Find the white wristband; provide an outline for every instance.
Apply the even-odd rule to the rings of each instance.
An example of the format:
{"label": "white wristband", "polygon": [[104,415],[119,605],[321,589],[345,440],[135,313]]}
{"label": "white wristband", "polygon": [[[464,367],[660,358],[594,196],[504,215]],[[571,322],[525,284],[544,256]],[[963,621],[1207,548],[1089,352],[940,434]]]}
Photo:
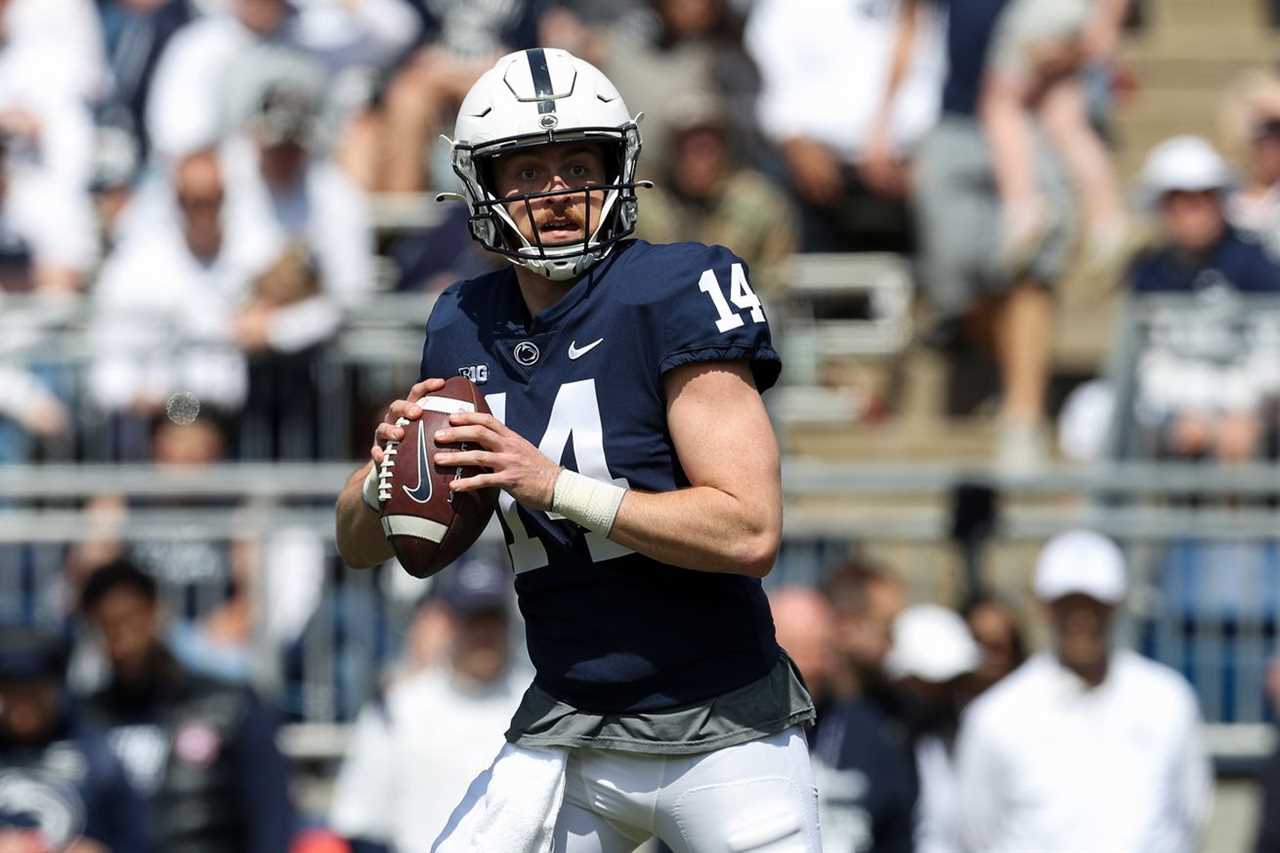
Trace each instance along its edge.
{"label": "white wristband", "polygon": [[370,469],[363,483],[362,492],[363,500],[368,507],[376,513],[381,513],[381,505],[379,497],[380,487],[379,466],[373,465]]}
{"label": "white wristband", "polygon": [[611,531],[626,490],[616,485],[591,478],[570,470],[561,470],[555,482],[551,510],[591,530],[608,535]]}

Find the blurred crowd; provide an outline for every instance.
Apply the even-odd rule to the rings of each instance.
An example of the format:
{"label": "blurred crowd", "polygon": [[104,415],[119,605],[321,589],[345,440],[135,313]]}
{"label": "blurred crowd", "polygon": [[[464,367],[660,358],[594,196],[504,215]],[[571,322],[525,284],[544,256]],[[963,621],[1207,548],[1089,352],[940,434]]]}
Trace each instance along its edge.
{"label": "blurred crowd", "polygon": [[[82,433],[73,455],[133,461],[150,457],[150,424],[182,393],[220,425],[230,458],[333,457],[352,448],[321,448],[313,425],[335,383],[318,375],[320,358],[347,318],[379,291],[431,292],[494,263],[467,239],[464,208],[450,205],[395,229],[375,229],[377,200],[454,188],[446,141],[459,100],[479,74],[502,52],[540,45],[568,48],[601,66],[645,119],[643,170],[659,185],[643,199],[639,236],[657,241],[690,239],[727,244],[750,263],[757,291],[776,304],[786,298],[789,258],[796,252],[893,252],[912,259],[927,321],[917,341],[945,352],[979,351],[995,365],[996,463],[1011,475],[1035,472],[1054,452],[1047,414],[1057,291],[1072,271],[1143,294],[1194,294],[1217,307],[1217,329],[1243,322],[1228,297],[1273,293],[1280,236],[1280,77],[1261,71],[1240,80],[1225,100],[1222,133],[1242,179],[1204,138],[1169,139],[1153,150],[1132,194],[1121,187],[1109,146],[1113,94],[1133,84],[1115,55],[1131,0],[862,0],[858,2],[759,0],[508,0],[56,0],[4,0],[0,7],[0,290],[90,296],[92,370],[82,392],[59,365],[40,357],[41,329],[60,322],[57,308],[0,314],[9,344],[0,349],[0,460],[26,460],[60,437]],[[1153,454],[1238,461],[1274,453],[1277,330],[1270,318],[1244,335],[1166,328],[1143,363],[1138,411]],[[1072,459],[1097,456],[1104,432],[1085,417],[1062,447]],[[362,418],[374,403],[355,394],[354,407]]]}
{"label": "blurred crowd", "polygon": [[[1118,646],[1117,628],[1130,585],[1124,557],[1114,542],[1088,530],[1073,530],[1051,539],[1031,567],[1036,614],[989,595],[975,595],[959,610],[913,601],[908,587],[890,568],[859,556],[828,568],[819,587],[778,585],[770,594],[777,636],[815,697],[819,718],[808,736],[820,799],[824,849],[833,853],[1078,853],[1082,850],[1197,851],[1212,802],[1211,774],[1196,699],[1181,674]],[[477,556],[441,575],[417,603],[396,662],[350,728],[340,768],[321,814],[297,805],[278,741],[279,710],[248,685],[191,658],[178,644],[155,577],[122,557],[96,571],[79,592],[77,647],[56,635],[9,631],[0,644],[0,841],[4,850],[87,853],[186,850],[250,853],[385,853],[427,849],[470,783],[502,747],[504,730],[530,679],[506,568]],[[1033,651],[1023,625],[1030,616],[1048,627],[1043,650]],[[82,657],[97,657],[99,670],[91,684],[75,671]]]}
{"label": "blurred crowd", "polygon": [[[978,349],[997,367],[995,463],[1007,474],[1036,472],[1053,452],[1048,409],[1057,293],[1074,271],[1135,297],[1179,297],[1155,312],[1134,363],[1135,456],[1238,464],[1280,451],[1280,310],[1257,310],[1280,291],[1280,73],[1260,69],[1224,91],[1220,127],[1159,142],[1129,189],[1113,170],[1111,105],[1128,80],[1117,53],[1128,0],[0,0],[0,463],[66,458],[148,461],[188,477],[224,460],[344,458],[365,448],[324,446],[318,431],[338,420],[363,445],[367,416],[402,388],[348,388],[321,367],[344,324],[379,292],[431,293],[495,263],[468,240],[465,209],[449,205],[406,226],[377,228],[379,204],[403,195],[455,189],[446,136],[463,93],[500,54],[537,45],[564,47],[598,64],[644,117],[641,175],[658,183],[641,197],[640,238],[724,243],[749,262],[756,290],[772,305],[787,299],[789,260],[796,252],[890,252],[911,258],[926,320],[917,342],[947,355]],[[57,597],[36,603],[76,625],[68,637],[5,636],[0,654],[0,851],[74,850],[315,851],[423,849],[475,771],[488,763],[525,679],[508,602],[485,559],[426,597],[342,586],[337,556],[312,532],[284,527],[264,539],[124,534],[129,515],[192,505],[180,493],[144,499],[92,498],[87,533],[55,554]],[[1083,533],[1049,547],[1034,571],[1052,642],[1031,656],[1016,605],[977,597],[960,614],[913,602],[893,572],[861,561],[831,569],[821,589],[775,589],[777,629],[823,709],[812,738],[829,851],[1193,850],[1208,806],[1195,702],[1175,675],[1107,643],[1127,582],[1114,546]],[[310,713],[289,688],[314,631],[332,637],[329,717],[358,717],[325,830],[307,831],[286,787],[288,768],[274,744],[278,720]],[[1067,402],[1059,442],[1069,459],[1101,458],[1118,390],[1089,383]],[[89,309],[86,369],[46,347],[78,292]],[[384,594],[408,613],[402,672],[370,672],[402,639],[380,621]],[[43,551],[0,544],[0,564],[26,589]],[[1205,578],[1242,559],[1193,542],[1185,576]],[[246,685],[276,683],[279,710]],[[1280,581],[1280,554],[1258,557]],[[60,799],[28,786],[52,778]],[[5,621],[36,621],[3,603]],[[43,803],[34,816],[7,803]],[[362,709],[368,685],[386,687]]]}

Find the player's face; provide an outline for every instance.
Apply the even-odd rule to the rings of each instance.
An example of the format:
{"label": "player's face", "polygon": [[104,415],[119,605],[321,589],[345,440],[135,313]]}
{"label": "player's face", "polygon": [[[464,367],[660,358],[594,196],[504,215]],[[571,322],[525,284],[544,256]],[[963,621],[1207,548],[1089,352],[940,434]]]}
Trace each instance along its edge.
{"label": "player's face", "polygon": [[588,238],[588,219],[592,232],[598,227],[605,194],[601,192],[584,193],[570,191],[607,182],[603,155],[599,147],[591,144],[558,143],[538,147],[499,158],[494,165],[494,181],[497,194],[503,198],[565,189],[567,193],[538,198],[528,202],[518,201],[507,204],[506,209],[522,235],[531,244],[549,246],[581,242]]}

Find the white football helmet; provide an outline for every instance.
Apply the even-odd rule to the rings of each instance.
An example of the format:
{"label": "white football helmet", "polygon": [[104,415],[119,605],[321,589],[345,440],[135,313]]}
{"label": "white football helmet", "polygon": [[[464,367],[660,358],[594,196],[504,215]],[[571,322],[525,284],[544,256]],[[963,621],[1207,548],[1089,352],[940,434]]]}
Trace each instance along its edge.
{"label": "white football helmet", "polygon": [[[508,54],[475,82],[459,109],[452,146],[452,164],[465,189],[465,195],[443,194],[437,198],[460,198],[468,204],[471,235],[487,249],[502,254],[515,263],[557,282],[577,277],[609,254],[614,244],[634,231],[638,210],[635,188],[651,184],[634,179],[641,142],[636,118],[632,118],[616,88],[597,68],[563,50],[539,48]],[[608,183],[497,198],[493,190],[491,159],[528,147],[571,141],[587,141],[601,145],[608,174]],[[588,203],[593,191],[604,195],[599,223],[589,222],[590,203],[583,241],[545,247],[535,232],[533,244],[521,234],[505,205],[581,192]]]}

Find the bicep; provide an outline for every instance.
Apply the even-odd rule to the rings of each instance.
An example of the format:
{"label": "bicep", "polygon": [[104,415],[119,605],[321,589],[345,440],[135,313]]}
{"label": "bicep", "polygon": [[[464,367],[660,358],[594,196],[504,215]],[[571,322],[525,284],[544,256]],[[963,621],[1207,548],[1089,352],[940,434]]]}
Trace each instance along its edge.
{"label": "bicep", "polygon": [[759,496],[780,503],[779,454],[776,438],[747,361],[693,363],[672,369],[664,377],[667,394],[667,421],[679,461],[692,485],[718,488],[740,498]]}

